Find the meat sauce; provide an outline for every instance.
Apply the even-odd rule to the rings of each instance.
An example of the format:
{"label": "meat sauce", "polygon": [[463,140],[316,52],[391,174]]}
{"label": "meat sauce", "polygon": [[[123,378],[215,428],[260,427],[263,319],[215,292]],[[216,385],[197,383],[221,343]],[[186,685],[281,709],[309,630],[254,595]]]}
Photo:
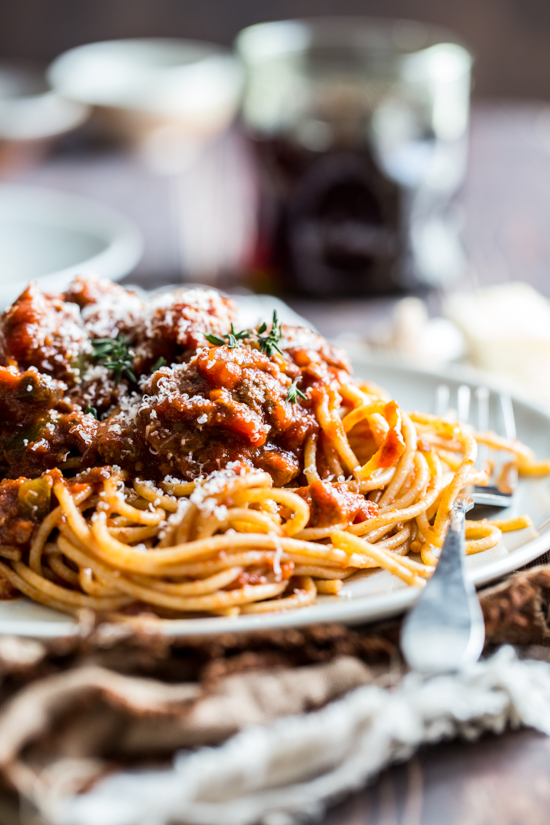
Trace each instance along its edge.
{"label": "meat sauce", "polygon": [[298,488],[295,492],[305,500],[310,508],[309,527],[324,527],[335,524],[346,525],[365,521],[378,516],[378,506],[373,502],[356,493],[352,492],[343,484],[331,484],[321,480],[310,483],[307,487]]}
{"label": "meat sauce", "polygon": [[[78,278],[61,297],[46,296],[32,284],[0,318],[0,467],[5,479],[34,478],[67,462],[85,468],[111,463],[158,481],[168,474],[190,481],[237,460],[269,472],[278,486],[301,477],[305,442],[319,427],[311,406],[315,392],[327,387],[340,371],[350,372],[344,355],[311,330],[281,326],[277,347],[266,353],[253,336],[232,343],[229,337],[235,321],[235,304],[212,290],[194,289],[163,294],[144,301],[136,294],[110,282]],[[111,339],[124,342],[126,371],[118,372],[108,358],[97,358],[97,344]],[[288,393],[293,383],[302,394],[292,402]],[[212,345],[205,336],[214,336],[219,345]]]}
{"label": "meat sauce", "polygon": [[[52,480],[59,469],[77,474],[71,483],[96,483],[107,465],[116,465],[135,475],[159,482],[167,475],[188,481],[224,468],[232,461],[269,472],[277,486],[303,481],[304,451],[308,438],[320,429],[313,409],[322,393],[334,393],[330,383],[350,370],[344,354],[309,329],[278,325],[275,347],[261,341],[261,327],[235,338],[235,305],[211,289],[193,289],[162,294],[144,301],[137,294],[107,281],[79,278],[58,298],[44,295],[32,284],[0,318],[0,473],[0,545],[27,546],[40,521],[52,506]],[[359,521],[376,516],[376,505],[338,485],[320,482],[299,489],[312,511],[310,526]]]}

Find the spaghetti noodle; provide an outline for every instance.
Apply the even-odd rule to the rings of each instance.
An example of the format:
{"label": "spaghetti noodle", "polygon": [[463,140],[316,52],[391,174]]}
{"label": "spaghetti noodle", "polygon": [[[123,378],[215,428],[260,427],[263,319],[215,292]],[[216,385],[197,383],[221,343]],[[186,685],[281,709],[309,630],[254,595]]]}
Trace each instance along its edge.
{"label": "spaghetti noodle", "polygon": [[[78,280],[61,299],[49,299],[29,290],[1,319],[0,409],[5,422],[0,438],[6,477],[0,486],[0,573],[6,588],[56,609],[75,614],[86,608],[124,621],[139,613],[168,618],[205,614],[230,615],[297,609],[314,603],[318,595],[338,595],[346,578],[382,568],[411,586],[422,587],[436,565],[454,502],[465,486],[487,482],[487,470],[475,469],[477,442],[507,451],[521,475],[548,472],[523,445],[422,413],[407,413],[373,386],[355,382],[342,356],[311,331],[281,327],[278,320],[236,333],[227,302],[206,290],[167,296],[148,308],[120,287]],[[467,554],[480,553],[498,544],[503,531],[530,526],[527,517],[512,520],[466,522]],[[30,305],[36,338],[30,337]],[[22,353],[22,329],[29,338]]]}

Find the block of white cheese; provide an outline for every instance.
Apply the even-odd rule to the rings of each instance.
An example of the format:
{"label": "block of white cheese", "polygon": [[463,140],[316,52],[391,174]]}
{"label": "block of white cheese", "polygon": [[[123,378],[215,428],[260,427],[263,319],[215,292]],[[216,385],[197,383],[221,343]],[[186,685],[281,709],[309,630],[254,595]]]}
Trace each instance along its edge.
{"label": "block of white cheese", "polygon": [[459,293],[452,295],[445,301],[444,312],[461,330],[466,340],[472,362],[479,367],[510,378],[546,395],[550,389],[550,302],[526,283],[513,282],[486,288],[470,293]]}

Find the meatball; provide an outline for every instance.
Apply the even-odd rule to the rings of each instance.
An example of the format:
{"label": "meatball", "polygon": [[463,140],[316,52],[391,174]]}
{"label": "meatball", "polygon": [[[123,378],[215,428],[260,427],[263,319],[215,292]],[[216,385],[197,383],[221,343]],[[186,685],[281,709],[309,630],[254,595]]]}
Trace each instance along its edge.
{"label": "meatball", "polygon": [[80,307],[82,320],[87,333],[90,338],[115,338],[121,334],[131,338],[137,326],[141,323],[144,312],[144,303],[136,293],[107,280],[80,276],[73,281],[64,297],[66,301],[75,303]]}
{"label": "meatball", "polygon": [[36,284],[31,283],[13,305],[4,312],[0,319],[0,358],[4,366],[12,365],[22,370],[34,367],[41,372],[72,385],[78,381],[79,373],[79,359],[83,353],[90,351],[90,346],[78,307],[59,298],[49,297],[40,292]]}
{"label": "meatball", "polygon": [[62,383],[54,380],[47,375],[39,373],[35,367],[19,373],[15,367],[0,367],[0,433],[4,429],[13,433],[17,426],[32,426],[44,416],[50,408],[55,408],[62,398],[66,386]]}
{"label": "meatball", "polygon": [[137,330],[135,342],[137,354],[136,369],[139,374],[146,373],[154,363],[162,359],[166,365],[187,360],[199,348],[206,344],[206,335],[212,334],[218,336],[228,335],[236,315],[236,307],[232,301],[223,297],[216,291],[207,289],[190,289],[160,294],[152,302],[146,314],[142,326]]}
{"label": "meatball", "polygon": [[280,347],[294,363],[303,368],[315,365],[323,364],[333,371],[342,370],[350,374],[351,370],[348,358],[342,350],[329,344],[323,336],[306,327],[302,327],[283,325]]}

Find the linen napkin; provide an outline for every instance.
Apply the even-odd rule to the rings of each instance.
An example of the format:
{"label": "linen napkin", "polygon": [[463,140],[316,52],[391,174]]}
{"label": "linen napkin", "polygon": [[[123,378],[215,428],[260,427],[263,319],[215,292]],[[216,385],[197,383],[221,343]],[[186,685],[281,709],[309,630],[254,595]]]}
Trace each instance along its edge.
{"label": "linen napkin", "polygon": [[[12,788],[51,825],[164,825],[172,822],[199,825],[284,825],[321,812],[330,801],[372,779],[386,764],[407,758],[422,743],[460,735],[472,738],[487,730],[499,732],[508,726],[528,725],[550,734],[550,659],[548,611],[550,603],[550,564],[523,571],[481,593],[487,633],[486,658],[461,675],[427,678],[406,672],[398,649],[398,620],[359,629],[333,625],[249,634],[226,634],[206,639],[139,634],[117,626],[100,626],[71,639],[44,641],[0,636],[0,777]],[[522,646],[520,655],[510,647],[494,648],[509,643]]]}

